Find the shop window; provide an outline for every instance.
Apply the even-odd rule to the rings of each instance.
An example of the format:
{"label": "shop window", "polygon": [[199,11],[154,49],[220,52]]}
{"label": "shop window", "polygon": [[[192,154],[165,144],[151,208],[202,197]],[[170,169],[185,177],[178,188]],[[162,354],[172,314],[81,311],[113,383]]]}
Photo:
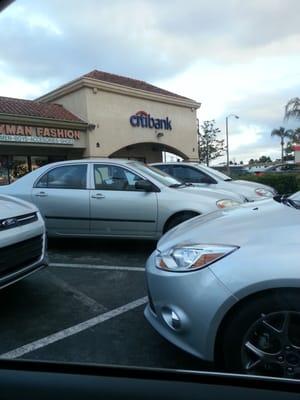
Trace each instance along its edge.
{"label": "shop window", "polygon": [[40,179],[36,185],[36,187],[41,188],[48,188],[71,189],[85,189],[86,185],[87,165],[69,165],[55,168],[46,174]]}
{"label": "shop window", "polygon": [[49,163],[49,157],[47,156],[32,156],[30,157],[31,163],[31,171],[33,171],[38,168]]}
{"label": "shop window", "polygon": [[29,166],[28,157],[26,156],[13,156],[10,165],[9,169],[10,177],[10,182],[14,182],[14,181],[28,173],[30,171]]}
{"label": "shop window", "polygon": [[0,156],[0,185],[5,185],[10,183],[9,180],[8,156]]}

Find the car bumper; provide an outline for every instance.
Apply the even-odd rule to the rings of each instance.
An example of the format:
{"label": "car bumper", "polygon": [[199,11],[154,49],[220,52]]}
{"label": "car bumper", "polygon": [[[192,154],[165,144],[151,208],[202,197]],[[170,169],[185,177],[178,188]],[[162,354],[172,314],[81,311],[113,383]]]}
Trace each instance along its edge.
{"label": "car bumper", "polygon": [[[1,232],[0,237],[0,255],[4,254],[8,261],[7,265],[0,260],[3,269],[0,270],[0,288],[3,288],[19,280],[48,265],[47,248],[47,242],[44,223],[40,216],[37,222]],[[10,260],[13,260],[19,256],[18,264],[14,265],[8,266]],[[35,250],[35,256],[31,258],[30,254]],[[24,254],[24,262],[22,259]]]}
{"label": "car bumper", "polygon": [[148,259],[146,266],[147,283],[149,302],[145,309],[144,314],[146,318],[156,331],[169,341],[180,348],[198,357],[208,361],[213,361],[216,335],[220,324],[227,310],[236,302],[236,298],[232,295],[228,288],[219,281],[208,267],[198,271],[183,273],[176,273],[164,271],[156,268],[154,263],[155,251]]}

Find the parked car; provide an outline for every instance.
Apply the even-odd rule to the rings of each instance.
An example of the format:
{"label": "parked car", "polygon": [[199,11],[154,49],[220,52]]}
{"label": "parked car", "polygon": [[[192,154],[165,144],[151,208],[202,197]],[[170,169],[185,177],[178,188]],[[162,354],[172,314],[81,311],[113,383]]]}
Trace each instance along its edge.
{"label": "parked car", "polygon": [[0,193],[10,194],[34,203],[40,210],[46,222],[47,231],[49,236],[95,236],[151,238],[158,238],[164,232],[183,221],[196,215],[205,214],[223,208],[240,205],[242,201],[241,196],[228,192],[206,189],[201,190],[184,184],[160,171],[136,161],[109,159],[66,161],[46,165],[26,175],[9,185],[1,186]]}
{"label": "parked car", "polygon": [[186,183],[192,183],[200,186],[217,190],[222,189],[234,192],[243,196],[249,201],[254,201],[261,200],[265,198],[272,197],[277,194],[275,190],[272,187],[258,183],[245,180],[234,180],[226,175],[212,168],[196,163],[185,162],[173,163],[167,162],[169,163],[158,163],[150,164],[154,167],[161,170],[170,175]]}
{"label": "parked car", "polygon": [[27,202],[14,198],[10,196],[0,195],[0,289],[17,281],[47,265],[45,227],[43,219],[35,206]]}
{"label": "parked car", "polygon": [[300,166],[299,164],[291,163],[286,163],[284,164],[278,164],[267,167],[262,171],[258,171],[254,174],[259,175],[263,175],[267,173],[300,173]]}
{"label": "parked car", "polygon": [[300,266],[299,259],[300,237],[300,191],[294,195],[287,198],[278,196],[258,202],[245,204],[238,208],[218,211],[205,216],[196,217],[176,227],[161,238],[156,249],[147,261],[146,269],[149,303],[145,310],[145,317],[159,333],[175,345],[188,352],[207,361],[213,361],[230,370],[252,374],[267,374],[300,379]]}
{"label": "parked car", "polygon": [[[239,177],[242,175],[250,175],[250,173],[247,168],[242,165],[231,165],[229,166],[230,178]],[[227,170],[227,167],[225,166],[212,166],[212,169],[216,170],[222,173],[226,174]]]}

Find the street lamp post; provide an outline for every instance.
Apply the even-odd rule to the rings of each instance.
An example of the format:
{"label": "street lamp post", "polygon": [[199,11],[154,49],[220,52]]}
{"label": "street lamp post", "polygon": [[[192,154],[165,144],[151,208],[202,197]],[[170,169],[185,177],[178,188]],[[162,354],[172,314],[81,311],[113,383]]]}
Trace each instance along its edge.
{"label": "street lamp post", "polygon": [[230,175],[229,158],[229,149],[228,132],[228,119],[231,117],[236,117],[234,118],[239,119],[239,116],[238,116],[234,114],[228,114],[230,115],[226,116],[226,160],[227,170],[227,174]]}

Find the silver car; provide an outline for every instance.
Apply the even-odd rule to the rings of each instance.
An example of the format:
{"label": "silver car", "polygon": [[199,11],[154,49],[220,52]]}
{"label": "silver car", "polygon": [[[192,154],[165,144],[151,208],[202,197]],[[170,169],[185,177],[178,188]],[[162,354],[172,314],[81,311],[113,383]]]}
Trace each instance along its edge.
{"label": "silver car", "polygon": [[189,183],[203,187],[217,190],[221,189],[234,192],[243,196],[249,201],[256,201],[271,197],[277,194],[277,193],[272,187],[262,184],[245,180],[234,180],[226,175],[214,169],[198,163],[191,163],[183,162],[171,163],[156,163],[151,165],[160,170],[184,182]]}
{"label": "silver car", "polygon": [[146,269],[149,303],[145,310],[145,315],[149,322],[161,335],[180,348],[202,359],[215,362],[226,369],[253,374],[267,374],[300,379],[300,263],[299,259],[300,239],[300,192],[288,198],[278,197],[244,205],[238,208],[219,211],[187,221],[164,235],[158,243],[157,248],[147,261]]}
{"label": "silver car", "polygon": [[200,214],[206,214],[215,210],[239,205],[244,201],[244,197],[225,191],[216,191],[208,189],[201,189],[188,186],[161,172],[136,161],[109,159],[85,159],[48,164],[22,177],[12,184],[0,187],[0,193],[10,194],[33,203],[39,208],[46,222],[47,232],[49,236],[100,236],[115,237],[158,238],[166,231],[185,220]]}
{"label": "silver car", "polygon": [[0,195],[0,289],[17,281],[47,265],[45,227],[43,219],[35,206],[19,199],[8,196]]}

